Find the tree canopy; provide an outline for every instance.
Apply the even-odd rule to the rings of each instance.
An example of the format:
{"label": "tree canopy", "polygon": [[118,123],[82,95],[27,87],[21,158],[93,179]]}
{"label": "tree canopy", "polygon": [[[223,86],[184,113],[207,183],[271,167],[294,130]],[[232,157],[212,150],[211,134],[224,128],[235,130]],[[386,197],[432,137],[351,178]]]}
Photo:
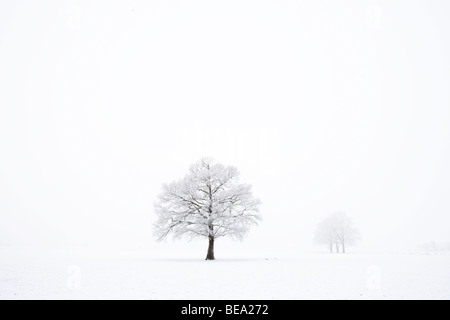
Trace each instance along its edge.
{"label": "tree canopy", "polygon": [[[171,234],[176,238],[183,237],[191,238],[196,237],[207,237],[210,242],[210,249],[213,250],[214,240],[221,237],[227,236],[238,239],[242,239],[248,231],[251,225],[256,225],[260,220],[259,210],[260,200],[253,196],[250,185],[239,183],[239,173],[236,167],[219,164],[210,159],[203,159],[191,166],[188,174],[182,179],[163,186],[162,191],[154,205],[158,219],[155,225],[155,235],[160,241]],[[213,251],[208,250],[207,259],[214,259]]]}

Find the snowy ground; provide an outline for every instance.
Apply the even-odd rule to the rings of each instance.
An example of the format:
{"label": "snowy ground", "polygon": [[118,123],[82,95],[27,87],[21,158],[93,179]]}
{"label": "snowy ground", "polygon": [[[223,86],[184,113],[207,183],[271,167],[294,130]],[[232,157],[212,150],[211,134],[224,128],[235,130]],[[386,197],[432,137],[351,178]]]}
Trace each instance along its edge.
{"label": "snowy ground", "polygon": [[313,253],[282,257],[264,256],[249,258],[221,258],[215,261],[205,261],[199,258],[186,257],[178,259],[170,258],[155,258],[147,252],[123,252],[119,254],[98,254],[94,252],[50,252],[16,250],[12,248],[0,248],[0,300],[7,299],[450,299],[450,255],[376,254],[358,254],[336,255]]}

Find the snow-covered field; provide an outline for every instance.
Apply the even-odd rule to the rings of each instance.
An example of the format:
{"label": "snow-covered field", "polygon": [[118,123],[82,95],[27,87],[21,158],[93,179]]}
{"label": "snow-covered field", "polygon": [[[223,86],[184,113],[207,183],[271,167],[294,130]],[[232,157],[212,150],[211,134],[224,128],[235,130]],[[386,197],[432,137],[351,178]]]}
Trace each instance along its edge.
{"label": "snow-covered field", "polygon": [[156,258],[147,252],[128,252],[101,254],[93,252],[50,253],[37,250],[27,251],[10,248],[0,248],[0,299],[450,299],[450,255],[382,254],[360,254],[334,255],[317,253],[299,254],[292,256],[286,255],[282,257],[268,256],[249,258],[221,258],[214,261],[207,261],[187,255],[182,258]]}

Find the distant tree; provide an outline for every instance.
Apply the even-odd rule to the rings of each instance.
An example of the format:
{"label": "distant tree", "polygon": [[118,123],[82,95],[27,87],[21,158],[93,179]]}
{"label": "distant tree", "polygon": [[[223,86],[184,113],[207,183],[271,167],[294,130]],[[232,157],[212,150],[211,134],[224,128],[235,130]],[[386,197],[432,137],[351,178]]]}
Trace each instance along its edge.
{"label": "distant tree", "polygon": [[424,243],[419,246],[419,248],[420,250],[425,252],[432,253],[443,252],[450,251],[450,243],[437,243],[434,241],[429,241],[431,242]]}
{"label": "distant tree", "polygon": [[156,237],[160,240],[164,239],[171,233],[175,237],[204,237],[208,239],[209,243],[206,260],[214,260],[214,243],[216,239],[226,236],[238,239],[242,239],[248,231],[249,227],[257,224],[261,218],[258,213],[260,201],[252,196],[251,185],[238,183],[239,173],[235,167],[215,163],[209,159],[203,159],[191,167],[189,172],[182,180],[163,185],[163,190],[155,204],[155,209],[158,219],[154,227]]}
{"label": "distant tree", "polygon": [[346,246],[355,244],[359,240],[360,236],[359,231],[354,227],[352,222],[350,218],[344,213],[339,212],[332,215],[320,223],[316,229],[315,242],[319,244],[326,244],[329,246],[331,254],[333,251],[333,247],[334,245],[338,254],[342,248],[342,253],[346,253]]}
{"label": "distant tree", "polygon": [[344,213],[335,213],[332,217],[333,222],[334,221],[336,240],[336,242],[340,244],[342,248],[342,252],[345,253],[347,245],[354,245],[360,238],[360,234],[358,230],[354,227],[351,219]]}
{"label": "distant tree", "polygon": [[336,239],[330,219],[328,218],[320,223],[317,227],[314,241],[318,244],[324,244],[329,246],[330,253],[333,253],[333,247],[336,243]]}

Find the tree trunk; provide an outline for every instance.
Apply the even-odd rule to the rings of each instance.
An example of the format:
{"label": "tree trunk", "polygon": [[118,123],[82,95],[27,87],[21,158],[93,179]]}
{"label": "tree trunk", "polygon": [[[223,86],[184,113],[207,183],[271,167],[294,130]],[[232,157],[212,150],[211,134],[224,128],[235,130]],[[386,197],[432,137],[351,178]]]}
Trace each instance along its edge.
{"label": "tree trunk", "polygon": [[337,244],[336,242],[336,247],[337,253],[340,253],[339,246],[338,242]]}
{"label": "tree trunk", "polygon": [[207,255],[205,260],[215,260],[214,253],[214,237],[209,236],[209,243]]}
{"label": "tree trunk", "polygon": [[333,253],[333,242],[330,242],[330,253]]}
{"label": "tree trunk", "polygon": [[345,253],[345,242],[342,242],[342,248],[344,255]]}

